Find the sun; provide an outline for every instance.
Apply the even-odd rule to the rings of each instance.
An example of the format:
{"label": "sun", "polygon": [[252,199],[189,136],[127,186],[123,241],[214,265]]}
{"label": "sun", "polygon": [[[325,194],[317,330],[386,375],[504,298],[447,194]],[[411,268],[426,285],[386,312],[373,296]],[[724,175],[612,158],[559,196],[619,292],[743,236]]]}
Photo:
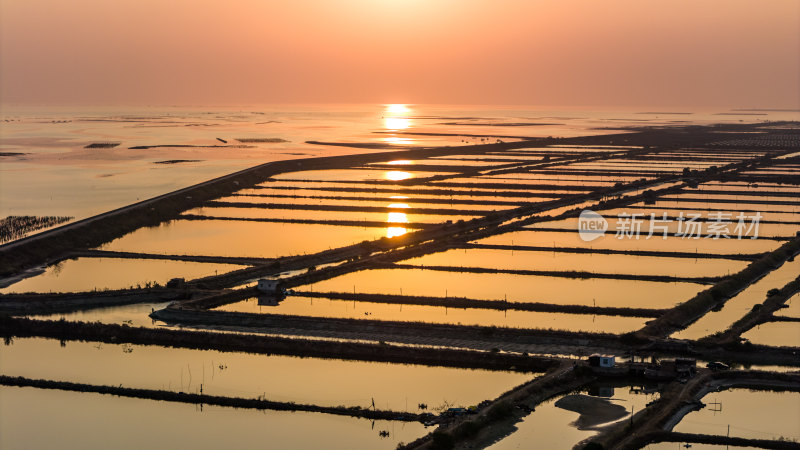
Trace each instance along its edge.
{"label": "sun", "polygon": [[386,110],[386,113],[391,114],[407,114],[412,110],[405,104],[389,104],[385,106]]}

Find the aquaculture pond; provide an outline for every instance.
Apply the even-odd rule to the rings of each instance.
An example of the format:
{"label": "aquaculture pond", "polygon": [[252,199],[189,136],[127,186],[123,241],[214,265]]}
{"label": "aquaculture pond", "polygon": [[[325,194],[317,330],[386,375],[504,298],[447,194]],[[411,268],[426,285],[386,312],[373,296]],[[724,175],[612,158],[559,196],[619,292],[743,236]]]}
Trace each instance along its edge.
{"label": "aquaculture pond", "polygon": [[[794,392],[755,391],[744,389],[730,389],[719,392],[712,392],[702,397],[702,402],[706,404],[705,408],[691,412],[682,419],[673,430],[677,432],[719,435],[727,435],[730,425],[730,436],[754,439],[785,439],[800,440],[800,393]],[[753,414],[760,410],[763,414]]]}
{"label": "aquaculture pond", "polygon": [[546,251],[497,250],[491,249],[472,248],[468,249],[452,249],[402,261],[402,263],[420,266],[439,266],[478,267],[513,270],[570,271],[580,271],[601,273],[641,275],[665,275],[685,277],[707,277],[722,276],[737,272],[746,266],[748,262],[719,259],[700,259],[588,253],[573,253]]}
{"label": "aquaculture pond", "polygon": [[0,358],[3,362],[0,371],[3,375],[101,385],[198,393],[202,385],[203,394],[250,398],[264,397],[268,400],[327,406],[353,406],[370,407],[372,399],[380,409],[416,412],[421,402],[433,409],[445,404],[468,406],[493,398],[510,389],[533,378],[537,374],[515,372],[311,358],[122,344],[68,341],[34,338],[15,338],[10,345],[0,345]]}
{"label": "aquaculture pond", "polygon": [[89,323],[98,322],[105,324],[125,324],[137,327],[161,327],[166,325],[162,322],[154,320],[148,316],[154,311],[165,308],[170,302],[162,302],[156,303],[148,302],[85,309],[77,311],[47,314],[30,315],[31,318],[43,320],[64,320],[72,322],[85,322]]}
{"label": "aquaculture pond", "polygon": [[[61,449],[65,448],[138,450],[144,448],[174,448],[217,449],[221,446],[239,449],[261,449],[267,444],[273,448],[296,449],[318,448],[341,449],[363,448],[394,449],[401,442],[409,442],[427,433],[424,426],[417,422],[376,421],[318,413],[242,409],[147,400],[99,394],[0,386],[0,448]],[[389,436],[381,436],[380,431],[387,431]]]}
{"label": "aquaculture pond", "polygon": [[142,228],[101,246],[103,250],[142,252],[165,254],[226,256],[237,257],[264,257],[268,258],[317,252],[379,238],[386,235],[386,228],[347,227],[312,224],[297,224],[239,221],[211,220],[176,220],[156,227]]}
{"label": "aquaculture pond", "polygon": [[786,307],[776,312],[775,315],[796,318],[800,319],[800,292],[792,297],[785,303]]}
{"label": "aquaculture pond", "polygon": [[753,306],[766,300],[768,290],[775,288],[779,289],[798,276],[800,272],[800,258],[793,261],[784,263],[781,267],[773,271],[749,286],[727,301],[719,311],[710,311],[683,330],[673,334],[672,338],[685,339],[697,339],[726,329],[736,321],[752,310]]}
{"label": "aquaculture pond", "polygon": [[311,289],[315,292],[354,292],[368,294],[381,294],[449,297],[464,297],[476,299],[503,300],[522,302],[534,302],[612,307],[668,308],[691,297],[704,288],[701,284],[677,282],[658,282],[605,279],[574,279],[570,278],[498,273],[476,273],[441,271],[418,268],[400,269],[395,268],[358,271],[315,283],[299,289],[306,290]]}
{"label": "aquaculture pond", "polygon": [[523,418],[521,422],[515,424],[516,431],[487,448],[495,450],[532,448],[530,444],[535,443],[535,448],[560,449],[568,449],[579,442],[596,434],[599,427],[627,418],[633,409],[634,413],[643,409],[648,402],[657,398],[657,393],[648,394],[644,392],[655,392],[654,388],[643,390],[626,386],[609,386],[596,386],[588,391],[576,392],[558,396],[536,406],[533,412]]}
{"label": "aquaculture pond", "polygon": [[585,314],[576,314],[471,308],[459,308],[406,304],[392,304],[363,301],[353,301],[315,297],[289,296],[276,305],[260,303],[256,297],[214,308],[214,310],[263,314],[278,314],[333,318],[342,318],[416,322],[540,329],[554,329],[591,332],[624,333],[642,328],[648,319],[644,318]]}
{"label": "aquaculture pond", "polygon": [[192,279],[224,273],[242,268],[243,266],[228,264],[219,264],[150,259],[106,258],[87,258],[84,257],[61,262],[47,267],[43,273],[20,281],[1,289],[0,293],[43,292],[78,292],[109,289],[121,289],[141,287],[154,283],[164,285],[171,279],[176,277]]}
{"label": "aquaculture pond", "polygon": [[800,347],[800,322],[769,322],[761,324],[743,333],[741,337],[746,339],[755,344],[775,346],[779,346]]}

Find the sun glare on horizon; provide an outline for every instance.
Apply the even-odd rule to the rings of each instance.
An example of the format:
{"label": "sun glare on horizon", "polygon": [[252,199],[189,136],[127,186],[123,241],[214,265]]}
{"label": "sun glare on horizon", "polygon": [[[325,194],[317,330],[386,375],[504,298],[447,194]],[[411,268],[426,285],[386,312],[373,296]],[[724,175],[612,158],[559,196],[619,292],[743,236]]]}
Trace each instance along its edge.
{"label": "sun glare on horizon", "polygon": [[413,111],[406,104],[389,104],[385,106],[383,121],[384,128],[390,131],[397,131],[409,128],[412,124],[412,119],[406,116]]}
{"label": "sun glare on horizon", "polygon": [[412,111],[406,104],[387,104],[386,107],[386,113],[391,114],[406,114]]}

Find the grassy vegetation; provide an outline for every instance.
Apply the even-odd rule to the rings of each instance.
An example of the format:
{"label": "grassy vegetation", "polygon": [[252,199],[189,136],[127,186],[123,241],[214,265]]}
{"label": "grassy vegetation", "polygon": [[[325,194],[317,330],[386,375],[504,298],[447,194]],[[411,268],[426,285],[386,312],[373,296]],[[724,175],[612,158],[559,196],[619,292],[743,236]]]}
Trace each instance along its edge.
{"label": "grassy vegetation", "polygon": [[0,243],[6,242],[18,239],[34,231],[50,227],[72,220],[75,217],[67,216],[8,216],[0,220]]}

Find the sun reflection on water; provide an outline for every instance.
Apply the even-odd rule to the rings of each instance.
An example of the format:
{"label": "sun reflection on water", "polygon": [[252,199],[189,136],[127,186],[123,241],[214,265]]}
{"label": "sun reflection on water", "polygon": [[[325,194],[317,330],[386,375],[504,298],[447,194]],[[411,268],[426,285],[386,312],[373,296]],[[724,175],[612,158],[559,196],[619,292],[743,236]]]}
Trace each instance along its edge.
{"label": "sun reflection on water", "polygon": [[392,131],[396,131],[406,129],[410,127],[411,123],[411,119],[400,117],[384,117],[384,127],[388,130]]}
{"label": "sun reflection on water", "polygon": [[[393,131],[405,130],[412,125],[412,119],[406,116],[413,111],[407,105],[401,104],[387,104],[383,114],[383,125],[386,130]],[[402,141],[392,141],[389,139],[401,139],[396,137],[394,138],[387,138],[386,141],[394,143],[402,143]]]}
{"label": "sun reflection on water", "polygon": [[[402,212],[393,211],[388,213],[387,222],[390,223],[408,223],[409,221],[406,213]],[[389,238],[406,234],[408,230],[404,227],[391,226],[387,228],[387,236]],[[404,203],[393,203],[387,206],[390,208],[409,208],[409,205]]]}
{"label": "sun reflection on water", "polygon": [[411,173],[403,171],[389,171],[384,174],[385,179],[393,181],[398,181],[412,178],[413,176]]}

